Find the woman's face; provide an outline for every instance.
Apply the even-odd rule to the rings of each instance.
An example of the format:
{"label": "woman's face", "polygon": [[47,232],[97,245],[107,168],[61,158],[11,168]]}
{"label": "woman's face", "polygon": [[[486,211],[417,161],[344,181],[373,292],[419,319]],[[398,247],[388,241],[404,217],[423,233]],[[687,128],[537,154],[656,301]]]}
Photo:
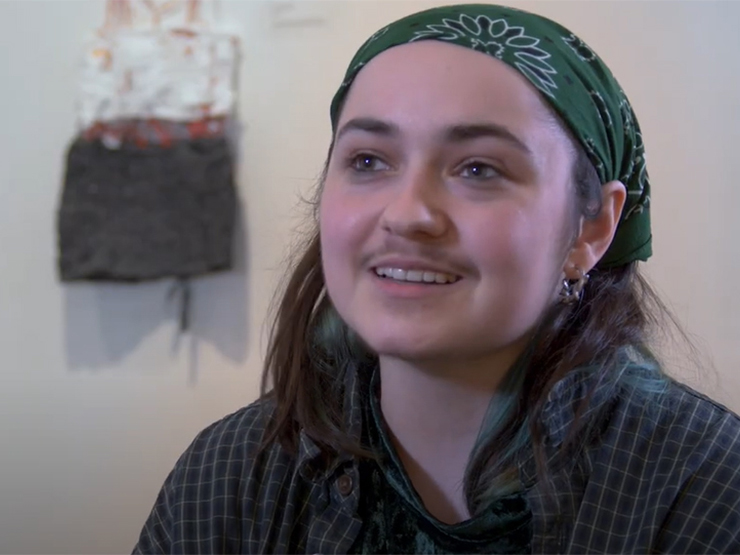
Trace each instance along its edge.
{"label": "woman's face", "polygon": [[340,119],[320,203],[320,230],[323,269],[329,296],[341,316],[379,356],[411,360],[481,360],[522,345],[548,306],[555,302],[575,225],[573,185],[571,181],[572,145],[531,85],[513,69],[487,55],[454,45],[428,41],[395,47],[377,56],[359,73],[348,94]]}

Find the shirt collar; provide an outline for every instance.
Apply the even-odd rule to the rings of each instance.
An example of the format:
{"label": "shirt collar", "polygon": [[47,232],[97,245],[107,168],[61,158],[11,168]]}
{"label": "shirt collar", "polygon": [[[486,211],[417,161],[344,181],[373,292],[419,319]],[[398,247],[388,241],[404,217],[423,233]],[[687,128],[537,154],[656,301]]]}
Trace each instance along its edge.
{"label": "shirt collar", "polygon": [[[606,373],[593,366],[586,366],[572,370],[554,385],[549,393],[540,416],[546,443],[549,447],[551,463],[559,448],[566,439],[580,409],[580,417],[583,422],[597,423],[605,415],[617,398],[621,377],[632,366],[624,361],[621,366]],[[301,429],[299,437],[297,468],[304,478],[311,481],[325,480],[331,477],[340,466],[355,459],[352,454],[344,452],[327,454]],[[344,415],[346,428],[359,444],[362,436],[363,404],[363,377],[368,386],[370,373],[367,368],[354,364],[348,364],[343,374],[344,392]],[[524,461],[521,466],[529,468],[531,461]],[[580,408],[585,400],[585,408]],[[531,474],[525,470],[525,475]]]}
{"label": "shirt collar", "polygon": [[599,365],[583,366],[570,372],[555,384],[549,393],[541,415],[541,420],[549,442],[555,447],[559,447],[566,439],[569,432],[577,417],[592,428],[604,419],[623,395],[625,388],[640,388],[641,384],[653,387],[663,382],[662,374],[655,364],[636,353],[622,352],[617,356],[617,360],[606,369]]}
{"label": "shirt collar", "polygon": [[[327,453],[301,428],[299,435],[297,466],[298,471],[304,479],[314,482],[328,479],[345,463],[356,460],[353,455],[345,452],[333,453]],[[342,379],[344,384],[344,424],[351,437],[360,443],[362,431],[362,382],[361,375],[364,369],[355,364],[348,364],[343,372],[343,376],[336,379]]]}
{"label": "shirt collar", "polygon": [[598,368],[590,367],[584,367],[573,370],[555,384],[549,393],[541,414],[541,422],[545,431],[547,441],[555,448],[559,447],[564,441],[580,410],[580,418],[584,421],[591,421],[609,405],[608,401],[615,396],[616,382],[611,375],[600,372]]}

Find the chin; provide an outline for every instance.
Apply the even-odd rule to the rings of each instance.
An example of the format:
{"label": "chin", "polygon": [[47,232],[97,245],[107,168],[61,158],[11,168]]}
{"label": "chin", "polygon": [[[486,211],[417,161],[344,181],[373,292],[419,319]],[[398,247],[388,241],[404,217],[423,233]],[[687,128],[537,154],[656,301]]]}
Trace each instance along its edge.
{"label": "chin", "polygon": [[379,356],[399,359],[409,361],[421,361],[433,359],[440,359],[449,357],[452,349],[438,340],[434,341],[427,337],[421,338],[417,336],[406,336],[398,334],[392,337],[371,337],[361,336],[370,349]]}

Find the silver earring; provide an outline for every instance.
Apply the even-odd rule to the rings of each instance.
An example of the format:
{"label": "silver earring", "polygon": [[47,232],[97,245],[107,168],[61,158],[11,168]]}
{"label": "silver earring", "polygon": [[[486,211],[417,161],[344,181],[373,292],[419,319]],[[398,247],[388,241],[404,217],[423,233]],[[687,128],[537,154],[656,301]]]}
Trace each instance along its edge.
{"label": "silver earring", "polygon": [[562,287],[558,297],[560,303],[568,305],[577,302],[581,299],[583,291],[589,279],[588,273],[583,272],[579,267],[575,268],[579,275],[579,278],[575,280],[564,279],[562,283]]}

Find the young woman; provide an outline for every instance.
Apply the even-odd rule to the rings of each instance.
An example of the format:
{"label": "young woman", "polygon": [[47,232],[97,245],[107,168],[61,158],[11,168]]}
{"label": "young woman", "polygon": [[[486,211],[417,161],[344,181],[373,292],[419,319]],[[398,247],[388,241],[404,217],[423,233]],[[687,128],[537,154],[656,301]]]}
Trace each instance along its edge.
{"label": "young woman", "polygon": [[393,23],[373,35],[356,54],[330,107],[334,134],[318,195],[316,230],[297,257],[276,314],[260,401],[204,429],[168,476],[134,551],[143,553],[556,552],[740,552],[740,423],[734,414],[664,375],[649,346],[648,331],[662,307],[638,273],[637,264],[651,255],[649,215],[650,192],[640,130],[628,100],[606,66],[586,44],[554,22],[522,11],[490,5],[462,5],[426,10]]}

